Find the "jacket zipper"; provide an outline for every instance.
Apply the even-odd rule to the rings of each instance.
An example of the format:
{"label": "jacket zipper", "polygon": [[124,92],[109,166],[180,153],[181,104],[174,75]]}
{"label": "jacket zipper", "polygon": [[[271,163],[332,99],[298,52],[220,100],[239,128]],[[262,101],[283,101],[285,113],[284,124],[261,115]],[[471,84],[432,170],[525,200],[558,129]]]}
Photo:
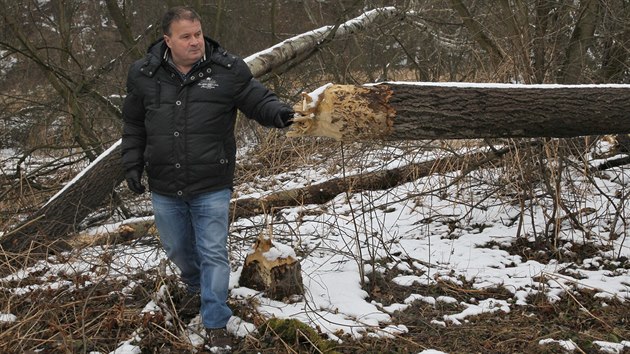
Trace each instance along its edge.
{"label": "jacket zipper", "polygon": [[158,78],[156,81],[156,95],[157,99],[156,101],[158,108],[161,104],[161,80]]}

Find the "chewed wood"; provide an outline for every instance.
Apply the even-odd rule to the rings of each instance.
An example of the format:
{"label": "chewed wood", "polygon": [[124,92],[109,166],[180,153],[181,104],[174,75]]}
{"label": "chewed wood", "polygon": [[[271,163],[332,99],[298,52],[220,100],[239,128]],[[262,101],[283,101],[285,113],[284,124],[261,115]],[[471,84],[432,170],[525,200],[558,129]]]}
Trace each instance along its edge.
{"label": "chewed wood", "polygon": [[388,135],[392,129],[395,112],[389,103],[392,92],[387,85],[370,86],[336,85],[331,85],[318,96],[316,102],[310,102],[312,96],[304,95],[306,102],[299,103],[293,107],[298,115],[288,135],[293,136],[326,136],[341,140],[361,140],[378,139]]}
{"label": "chewed wood", "polygon": [[239,282],[242,285],[254,289],[266,292],[268,297],[279,300],[296,295],[302,295],[304,289],[302,280],[300,263],[294,258],[290,256],[282,257],[278,257],[271,260],[264,255],[273,247],[273,242],[270,238],[260,235],[255,243],[253,252],[247,255]]}

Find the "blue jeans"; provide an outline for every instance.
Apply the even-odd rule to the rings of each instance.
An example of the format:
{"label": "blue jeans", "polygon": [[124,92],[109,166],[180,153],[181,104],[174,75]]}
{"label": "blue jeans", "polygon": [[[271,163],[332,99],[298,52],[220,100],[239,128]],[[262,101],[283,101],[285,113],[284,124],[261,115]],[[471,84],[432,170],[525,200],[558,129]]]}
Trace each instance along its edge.
{"label": "blue jeans", "polygon": [[162,245],[169,259],[179,267],[183,282],[187,284],[189,291],[200,291],[201,299],[201,307],[200,311],[205,328],[218,328],[225,327],[232,313],[226,303],[228,292],[230,270],[228,258],[227,243],[229,216],[230,188],[185,198],[171,197],[152,193],[152,201],[156,224]]}

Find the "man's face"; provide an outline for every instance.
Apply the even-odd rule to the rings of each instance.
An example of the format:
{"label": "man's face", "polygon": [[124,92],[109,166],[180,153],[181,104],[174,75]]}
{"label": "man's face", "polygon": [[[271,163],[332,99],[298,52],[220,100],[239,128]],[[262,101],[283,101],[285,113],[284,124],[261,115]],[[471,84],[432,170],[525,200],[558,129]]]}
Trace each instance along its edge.
{"label": "man's face", "polygon": [[170,25],[171,35],[164,35],[165,42],[170,49],[174,64],[181,67],[188,67],[192,65],[204,56],[205,50],[203,34],[201,24],[199,21],[182,20],[174,21]]}

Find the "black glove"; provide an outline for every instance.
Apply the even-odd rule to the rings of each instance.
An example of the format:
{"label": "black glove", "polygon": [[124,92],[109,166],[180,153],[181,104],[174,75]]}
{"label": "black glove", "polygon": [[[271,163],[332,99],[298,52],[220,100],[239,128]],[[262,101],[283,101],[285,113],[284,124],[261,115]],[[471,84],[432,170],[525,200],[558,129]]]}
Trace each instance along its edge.
{"label": "black glove", "polygon": [[290,126],[293,122],[293,118],[295,114],[295,112],[289,107],[282,107],[279,111],[275,118],[274,122],[274,126],[277,128],[285,128]]}
{"label": "black glove", "polygon": [[137,194],[141,194],[145,192],[145,186],[141,182],[142,170],[136,169],[131,169],[125,172],[125,178],[129,189]]}

